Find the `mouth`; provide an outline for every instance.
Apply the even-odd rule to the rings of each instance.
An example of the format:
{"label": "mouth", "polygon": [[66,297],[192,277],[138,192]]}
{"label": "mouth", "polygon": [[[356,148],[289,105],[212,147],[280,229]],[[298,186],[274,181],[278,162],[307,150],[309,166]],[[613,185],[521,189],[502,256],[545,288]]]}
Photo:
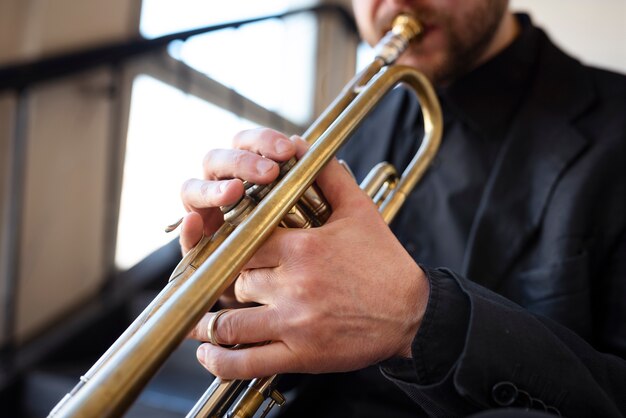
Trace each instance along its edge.
{"label": "mouth", "polygon": [[420,22],[422,26],[422,30],[419,36],[419,38],[421,38],[425,36],[429,33],[433,31],[435,28],[435,26],[431,24],[428,24]]}
{"label": "mouth", "polygon": [[[420,20],[419,22],[422,26],[422,30],[416,39],[419,43],[422,39],[426,37],[437,29],[437,26],[431,23],[426,23]],[[391,25],[393,19],[390,19],[387,24],[385,24],[382,28],[379,38],[381,38],[387,33],[392,30],[392,23]]]}

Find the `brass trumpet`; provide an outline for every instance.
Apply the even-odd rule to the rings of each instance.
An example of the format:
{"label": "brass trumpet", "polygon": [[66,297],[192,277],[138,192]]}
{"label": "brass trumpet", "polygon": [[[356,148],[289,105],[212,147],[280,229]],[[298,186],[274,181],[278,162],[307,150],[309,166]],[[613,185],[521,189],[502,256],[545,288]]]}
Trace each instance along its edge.
{"label": "brass trumpet", "polygon": [[[246,195],[236,204],[224,209],[226,222],[211,236],[203,238],[197,246],[187,254],[173,273],[168,284],[142,313],[50,413],[49,417],[113,417],[122,415],[160,366],[185,338],[204,313],[211,308],[257,250],[279,225],[291,227],[309,227],[322,225],[330,214],[330,208],[314,185],[315,178],[368,113],[390,89],[401,82],[414,90],[422,106],[425,133],[419,149],[400,178],[391,164],[380,162],[360,185],[379,207],[380,212],[387,223],[392,220],[431,162],[439,146],[442,130],[442,117],[438,101],[431,85],[423,75],[414,69],[406,66],[391,66],[422,29],[417,20],[409,15],[400,15],[394,20],[392,29],[378,44],[376,57],[368,67],[353,78],[331,105],[303,136],[311,145],[309,151],[298,161],[293,160],[282,165],[279,180],[267,186],[246,185]],[[223,381],[217,378],[187,417],[253,417],[265,403],[263,417],[274,404],[283,404],[284,398],[275,388],[276,375],[246,381]]]}

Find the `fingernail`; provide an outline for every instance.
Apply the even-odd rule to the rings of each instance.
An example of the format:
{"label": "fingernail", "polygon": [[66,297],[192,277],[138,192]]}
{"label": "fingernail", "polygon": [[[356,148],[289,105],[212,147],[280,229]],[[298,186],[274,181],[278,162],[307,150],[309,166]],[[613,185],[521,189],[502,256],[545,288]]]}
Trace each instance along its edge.
{"label": "fingernail", "polygon": [[275,146],[275,150],[278,154],[282,154],[286,152],[291,149],[292,145],[288,140],[281,139],[276,142]]}
{"label": "fingernail", "polygon": [[259,174],[264,174],[271,170],[274,166],[273,162],[267,159],[263,158],[257,162],[257,170]]}
{"label": "fingernail", "polygon": [[204,362],[204,360],[206,357],[206,346],[203,344],[199,346],[197,350],[197,358],[200,362]]}
{"label": "fingernail", "polygon": [[224,193],[228,185],[229,181],[220,181],[218,185],[218,192],[220,193]]}

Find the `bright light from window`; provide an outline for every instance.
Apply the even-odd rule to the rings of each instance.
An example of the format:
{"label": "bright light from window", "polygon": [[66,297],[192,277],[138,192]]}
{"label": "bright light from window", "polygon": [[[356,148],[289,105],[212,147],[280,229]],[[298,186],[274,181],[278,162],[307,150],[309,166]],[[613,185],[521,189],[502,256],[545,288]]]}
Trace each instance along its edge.
{"label": "bright light from window", "polygon": [[176,32],[219,23],[284,12],[290,8],[302,6],[312,1],[276,0],[269,1],[249,0],[209,1],[205,0],[143,0],[142,5],[140,31],[143,36],[150,38]]}
{"label": "bright light from window", "polygon": [[357,48],[356,71],[357,73],[363,69],[373,61],[375,57],[375,49],[371,47],[365,42],[360,42]]}
{"label": "bright light from window", "polygon": [[[293,16],[283,20],[271,20],[243,26],[237,29],[219,31],[192,38],[172,49],[172,54],[187,64],[268,109],[276,112],[298,124],[305,125],[312,119],[312,100],[316,22],[312,15],[305,14]],[[212,24],[284,12],[289,8],[301,7],[312,2],[301,0],[275,0],[271,2],[252,0],[231,0],[227,2],[214,2],[203,0],[186,0],[175,2],[168,0],[144,0],[142,10],[141,31],[147,38]]]}
{"label": "bright light from window", "polygon": [[284,21],[272,20],[231,30],[222,31],[191,39],[180,47],[179,55],[184,62],[268,109],[272,110],[299,124],[306,124],[311,119],[314,38],[315,22],[309,17],[293,17]]}
{"label": "bright light from window", "polygon": [[[127,269],[175,237],[163,232],[164,226],[178,219],[184,212],[179,195],[181,184],[189,177],[201,177],[201,160],[210,148],[230,147],[230,139],[237,131],[254,126],[231,113],[147,76],[140,76],[134,82],[125,161],[115,264],[122,269]],[[314,64],[315,21],[313,17],[303,15],[283,20],[273,20],[199,36],[169,48],[172,55],[253,101],[304,126],[312,117],[312,87]],[[254,0],[231,0],[224,2],[201,0],[142,0],[141,33],[148,38],[218,23],[283,12],[290,8],[307,6],[311,0],[276,0],[269,2]]]}
{"label": "bright light from window", "polygon": [[117,243],[116,260],[117,267],[125,270],[176,237],[163,231],[164,226],[175,221],[185,213],[180,200],[180,187],[185,180],[192,177],[202,178],[202,159],[208,150],[214,148],[229,147],[233,133],[255,126],[250,122],[243,120],[224,110],[147,76],[140,76],[134,81],[125,160]]}

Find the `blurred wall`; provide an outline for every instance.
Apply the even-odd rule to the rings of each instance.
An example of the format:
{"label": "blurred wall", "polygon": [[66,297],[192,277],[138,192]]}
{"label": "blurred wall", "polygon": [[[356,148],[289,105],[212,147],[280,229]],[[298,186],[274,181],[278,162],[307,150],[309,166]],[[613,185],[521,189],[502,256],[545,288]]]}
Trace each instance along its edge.
{"label": "blurred wall", "polygon": [[0,64],[31,58],[109,41],[125,39],[137,33],[139,0],[112,0],[106,1],[84,0],[1,0],[0,5]]}
{"label": "blurred wall", "polygon": [[[107,229],[110,229],[106,211],[111,180],[117,173],[110,173],[111,141],[116,133],[113,122],[119,102],[112,90],[114,79],[110,68],[97,68],[72,77],[39,84],[22,92],[21,108],[15,92],[0,92],[0,163],[2,179],[0,190],[1,239],[0,247],[0,322],[3,327],[10,313],[5,309],[7,300],[15,302],[15,331],[8,337],[5,329],[0,329],[0,344],[11,337],[18,345],[100,289],[109,270]],[[38,58],[55,53],[133,37],[137,34],[140,0],[1,0],[0,5],[0,64]],[[15,116],[19,108],[24,121],[22,138],[15,138]],[[15,140],[24,146],[24,164],[15,163]],[[17,195],[11,193],[9,185],[16,178],[21,185]],[[9,277],[17,274],[17,286]]]}
{"label": "blurred wall", "polygon": [[596,1],[584,0],[511,0],[511,6],[513,10],[525,11],[529,13],[535,23],[546,30],[554,42],[570,54],[575,56],[585,63],[626,74],[626,0],[600,0]]}

